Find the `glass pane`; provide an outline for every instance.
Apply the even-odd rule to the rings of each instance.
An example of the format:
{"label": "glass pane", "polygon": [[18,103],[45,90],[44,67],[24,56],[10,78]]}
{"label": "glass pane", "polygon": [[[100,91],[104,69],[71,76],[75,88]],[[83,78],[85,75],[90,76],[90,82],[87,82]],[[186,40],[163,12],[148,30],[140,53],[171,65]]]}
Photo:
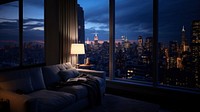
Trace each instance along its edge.
{"label": "glass pane", "polygon": [[45,58],[44,55],[44,0],[24,0],[23,9],[23,65],[27,65],[44,63]]}
{"label": "glass pane", "polygon": [[159,0],[159,34],[158,38],[159,44],[158,50],[159,64],[158,69],[159,75],[158,77],[160,85],[164,85],[178,87],[192,88],[199,89],[200,87],[200,13],[199,15],[200,7],[200,0]]}
{"label": "glass pane", "polygon": [[[90,63],[94,65],[95,66],[89,67],[87,68],[89,68],[97,70],[103,70],[107,72],[108,75],[108,71],[109,67],[108,68],[109,62],[109,28],[108,24],[109,20],[108,21],[109,16],[109,12],[108,5],[109,1],[107,0],[87,0],[87,2],[84,0],[78,0],[78,5],[79,3],[78,10],[79,8],[78,15],[78,24],[79,34],[78,32],[79,37],[79,42],[85,42],[86,50],[85,58],[89,58]],[[79,61],[82,61],[84,64],[83,59]],[[83,38],[83,41],[80,39],[81,38]]]}
{"label": "glass pane", "polygon": [[153,60],[152,60],[153,32],[152,28],[153,22],[152,24],[153,12],[153,0],[116,0],[115,15],[116,13],[115,26],[116,26],[115,33],[115,59],[116,57],[115,64],[116,66],[115,73],[116,71],[115,78],[134,80],[137,81],[152,82],[152,66]]}
{"label": "glass pane", "polygon": [[18,20],[19,22],[18,5],[18,1],[14,1],[16,2],[11,2],[3,4],[0,4],[0,69],[14,67],[19,65],[19,25]]}

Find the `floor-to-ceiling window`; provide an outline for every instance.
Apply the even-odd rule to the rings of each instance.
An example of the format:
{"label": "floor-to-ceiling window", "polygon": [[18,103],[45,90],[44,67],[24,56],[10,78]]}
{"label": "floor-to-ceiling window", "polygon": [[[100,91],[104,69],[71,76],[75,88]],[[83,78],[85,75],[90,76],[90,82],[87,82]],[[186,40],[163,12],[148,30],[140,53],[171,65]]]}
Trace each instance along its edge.
{"label": "floor-to-ceiling window", "polygon": [[[86,51],[85,58],[89,58],[90,63],[95,65],[90,69],[101,70],[107,71],[106,72],[108,77],[108,72],[109,68],[108,64],[109,64],[109,26],[109,10],[108,6],[109,2],[108,0],[86,0],[88,1],[82,0],[78,0],[78,7],[77,5],[78,11],[78,37],[79,43],[84,43]],[[80,60],[79,61],[79,62],[84,63],[83,61],[84,59]]]}
{"label": "floor-to-ceiling window", "polygon": [[44,25],[44,0],[23,0],[23,64],[26,65],[37,64],[44,63]]}
{"label": "floor-to-ceiling window", "polygon": [[158,37],[158,77],[160,85],[165,85],[178,87],[195,88],[199,89],[200,87],[200,31],[200,1],[198,0],[159,0],[159,9],[158,18],[159,16]]}
{"label": "floor-to-ceiling window", "polygon": [[152,82],[152,67],[153,61],[152,57],[153,47],[153,14],[153,0],[125,0],[127,1],[121,0],[115,0],[115,65],[115,78],[134,80],[141,81]]}
{"label": "floor-to-ceiling window", "polygon": [[15,1],[7,3],[3,4],[0,4],[0,68],[6,68],[18,66],[20,62],[19,59],[20,59],[19,43],[19,10],[18,12],[19,7],[19,3],[18,1]]}
{"label": "floor-to-ceiling window", "polygon": [[[191,0],[193,1],[183,0],[169,1],[163,0],[129,0],[125,1],[119,0],[115,0],[115,9],[110,9],[115,11],[115,25],[114,64],[115,67],[114,74],[109,74],[115,77],[114,79],[118,80],[138,82],[138,81],[147,82],[153,82],[152,86],[157,87],[164,86],[170,88],[175,87],[181,89],[194,89],[198,91],[200,87],[200,60],[200,40],[200,16],[199,12],[200,8],[200,0]],[[85,16],[85,35],[86,47],[88,54],[86,52],[86,58],[88,55],[91,59],[91,62],[100,68],[95,70],[103,70],[108,73],[108,67],[105,69],[105,62],[108,63],[108,57],[104,54],[108,54],[108,49],[111,45],[109,41],[105,41],[103,45],[107,50],[102,50],[105,48],[97,49],[97,46],[102,44],[94,44],[99,42],[100,35],[99,31],[93,30],[93,32],[88,32],[96,28],[100,23],[96,24],[95,21],[102,22],[100,18],[104,17],[98,15],[105,15],[105,12],[98,12],[97,9],[101,9],[92,2],[92,1],[84,2],[79,0],[79,4],[85,9],[89,9],[91,10],[84,10]],[[102,1],[98,1],[98,5],[102,3]],[[87,35],[94,33],[92,37]],[[110,0],[105,0],[107,4]],[[102,8],[105,10],[107,5]],[[95,40],[91,41],[91,37]],[[87,27],[92,25],[94,27]],[[106,57],[104,58],[97,58],[99,57]],[[110,31],[106,30],[109,34]],[[106,28],[102,26],[101,28]],[[155,3],[158,1],[158,4]]]}
{"label": "floor-to-ceiling window", "polygon": [[0,69],[10,68],[22,66],[27,65],[31,65],[40,64],[44,63],[44,0],[14,0],[10,2],[3,0],[0,5]]}

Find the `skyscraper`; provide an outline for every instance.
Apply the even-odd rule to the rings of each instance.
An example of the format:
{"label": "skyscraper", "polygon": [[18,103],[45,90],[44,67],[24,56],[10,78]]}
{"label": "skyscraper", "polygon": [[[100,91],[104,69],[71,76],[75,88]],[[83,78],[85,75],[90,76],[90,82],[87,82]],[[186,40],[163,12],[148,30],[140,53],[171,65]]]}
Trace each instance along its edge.
{"label": "skyscraper", "polygon": [[172,68],[176,68],[177,67],[177,63],[178,51],[178,42],[176,41],[170,41],[169,44],[169,67]]}
{"label": "skyscraper", "polygon": [[[78,15],[77,13],[78,25],[78,43],[82,43],[85,44],[85,27],[84,20],[85,22],[84,17],[84,11],[82,7],[78,4],[77,5],[77,9]],[[79,55],[78,58],[78,62],[80,63],[84,63],[84,55]]]}
{"label": "skyscraper", "polygon": [[143,48],[143,40],[142,36],[139,36],[138,39],[137,52],[138,56],[140,57],[142,54],[144,49]]}
{"label": "skyscraper", "polygon": [[184,26],[182,27],[181,40],[181,47],[180,45],[181,52],[184,52],[189,50],[189,46],[187,42],[186,36],[185,32],[186,33]]}
{"label": "skyscraper", "polygon": [[81,43],[85,43],[85,27],[84,20],[85,22],[84,17],[84,11],[82,7],[78,4],[77,6],[78,14],[77,13],[78,19],[78,42]]}
{"label": "skyscraper", "polygon": [[196,87],[200,88],[200,20],[194,20],[192,23],[192,35],[191,44],[192,60],[193,70],[192,70],[195,80],[196,83],[195,84]]}
{"label": "skyscraper", "polygon": [[97,49],[98,49],[99,45],[98,40],[98,33],[94,33],[94,48]]}

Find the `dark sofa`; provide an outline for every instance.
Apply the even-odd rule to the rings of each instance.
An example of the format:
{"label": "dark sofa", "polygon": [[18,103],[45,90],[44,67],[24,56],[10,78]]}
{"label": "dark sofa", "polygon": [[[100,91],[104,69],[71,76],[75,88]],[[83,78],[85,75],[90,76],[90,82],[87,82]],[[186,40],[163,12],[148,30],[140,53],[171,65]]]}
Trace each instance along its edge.
{"label": "dark sofa", "polygon": [[78,84],[66,85],[59,86],[60,82],[64,82],[71,78],[78,77],[83,74],[90,76],[95,79],[99,83],[100,87],[100,94],[102,99],[105,92],[105,71],[98,71],[82,69],[76,69],[71,66],[70,63],[65,63],[63,64],[59,64],[55,65],[47,66],[32,68],[21,70],[5,72],[0,74],[0,98],[7,99],[10,101],[10,108],[11,112],[67,112],[67,111],[71,112],[75,112],[80,111],[85,108],[90,106],[90,95],[87,86],[82,85]]}

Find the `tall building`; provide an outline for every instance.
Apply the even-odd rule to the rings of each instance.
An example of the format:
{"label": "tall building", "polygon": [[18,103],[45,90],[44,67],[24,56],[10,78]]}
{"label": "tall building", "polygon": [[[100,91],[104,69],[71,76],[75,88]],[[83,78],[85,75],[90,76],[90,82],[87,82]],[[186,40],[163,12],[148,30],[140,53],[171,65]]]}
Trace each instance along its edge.
{"label": "tall building", "polygon": [[94,43],[97,44],[98,44],[98,33],[94,33]]}
{"label": "tall building", "polygon": [[192,63],[193,67],[191,68],[194,70],[192,70],[195,80],[196,83],[195,84],[196,87],[200,88],[200,20],[194,20],[192,23],[192,32],[191,47],[192,59]]}
{"label": "tall building", "polygon": [[176,41],[170,41],[169,44],[169,67],[172,68],[176,68],[177,66],[178,50],[178,42]]}
{"label": "tall building", "polygon": [[181,47],[180,45],[181,52],[189,51],[189,46],[187,42],[186,36],[185,32],[186,33],[184,26],[182,27],[181,40]]}
{"label": "tall building", "polygon": [[151,37],[146,37],[145,43],[145,47],[146,51],[152,52],[153,48],[153,38]]}
{"label": "tall building", "polygon": [[78,15],[78,42],[81,43],[85,43],[85,27],[84,20],[85,22],[84,17],[84,11],[82,7],[78,4],[77,3],[77,8],[78,12],[77,17]]}
{"label": "tall building", "polygon": [[137,52],[138,56],[140,57],[142,54],[144,49],[143,46],[143,40],[142,36],[139,36],[138,39]]}
{"label": "tall building", "polygon": [[94,33],[94,49],[98,49],[99,45],[98,40],[98,33]]}
{"label": "tall building", "polygon": [[124,52],[125,51],[124,46],[125,40],[125,36],[121,36],[122,46],[122,51]]}
{"label": "tall building", "polygon": [[[78,15],[77,13],[78,25],[78,43],[82,43],[85,44],[85,25],[84,20],[85,22],[84,15],[84,11],[82,7],[78,4],[77,5],[77,9]],[[80,63],[84,63],[84,59],[86,57],[83,55],[79,55],[78,58],[78,62]]]}

